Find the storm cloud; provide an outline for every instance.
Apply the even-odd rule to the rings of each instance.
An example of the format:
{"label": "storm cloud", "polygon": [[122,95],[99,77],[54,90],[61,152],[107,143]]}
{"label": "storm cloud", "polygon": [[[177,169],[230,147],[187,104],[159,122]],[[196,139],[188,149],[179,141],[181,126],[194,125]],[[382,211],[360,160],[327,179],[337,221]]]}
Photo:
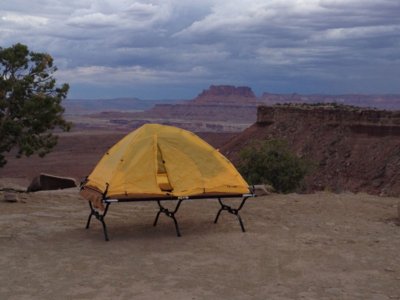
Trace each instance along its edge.
{"label": "storm cloud", "polygon": [[31,50],[48,52],[54,57],[58,70],[56,76],[59,82],[67,82],[71,84],[70,98],[100,98],[130,96],[145,98],[191,98],[211,84],[247,85],[253,88],[258,94],[265,91],[273,92],[328,93],[400,93],[400,2],[396,0],[260,0],[244,1],[198,0],[192,1],[166,0],[152,1],[122,0],[42,0],[38,1],[2,0],[0,6],[0,46],[7,47],[18,42],[27,44]]}

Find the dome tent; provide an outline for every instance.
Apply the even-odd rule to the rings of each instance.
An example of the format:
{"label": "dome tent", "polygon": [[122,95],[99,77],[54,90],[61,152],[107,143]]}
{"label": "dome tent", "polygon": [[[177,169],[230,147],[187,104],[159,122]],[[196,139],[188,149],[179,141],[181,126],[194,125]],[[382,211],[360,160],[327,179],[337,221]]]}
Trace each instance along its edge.
{"label": "dome tent", "polygon": [[127,135],[107,151],[84,183],[81,195],[92,202],[97,207],[102,208],[101,200],[106,199],[158,198],[196,196],[235,195],[249,193],[249,188],[246,182],[228,159],[224,157],[221,153],[193,133],[176,127],[156,124],[146,124]]}

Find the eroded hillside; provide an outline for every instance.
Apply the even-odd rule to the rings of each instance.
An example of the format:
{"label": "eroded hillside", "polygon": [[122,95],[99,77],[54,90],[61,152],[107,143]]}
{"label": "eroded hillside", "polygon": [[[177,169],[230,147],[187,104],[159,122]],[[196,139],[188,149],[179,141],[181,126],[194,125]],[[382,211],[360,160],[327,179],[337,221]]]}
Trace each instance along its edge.
{"label": "eroded hillside", "polygon": [[391,112],[334,105],[315,106],[309,105],[283,105],[281,106],[262,106],[258,108],[257,122],[223,146],[221,151],[229,157],[234,163],[238,163],[239,157],[238,152],[253,140],[259,140],[276,138],[286,140],[291,148],[300,156],[310,160],[315,166],[314,171],[305,179],[306,190],[324,190],[341,191],[346,190],[355,192],[363,191],[375,194],[392,195],[400,195],[400,111]]}

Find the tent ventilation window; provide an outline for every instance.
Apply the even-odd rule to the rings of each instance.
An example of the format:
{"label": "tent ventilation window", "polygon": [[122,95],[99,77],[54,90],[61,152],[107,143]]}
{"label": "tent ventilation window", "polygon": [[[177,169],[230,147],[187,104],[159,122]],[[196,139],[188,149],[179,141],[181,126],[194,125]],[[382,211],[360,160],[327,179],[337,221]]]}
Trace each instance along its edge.
{"label": "tent ventilation window", "polygon": [[167,192],[171,192],[173,189],[170,183],[166,170],[164,163],[165,163],[163,159],[161,151],[159,147],[157,147],[157,181],[159,188],[163,191]]}

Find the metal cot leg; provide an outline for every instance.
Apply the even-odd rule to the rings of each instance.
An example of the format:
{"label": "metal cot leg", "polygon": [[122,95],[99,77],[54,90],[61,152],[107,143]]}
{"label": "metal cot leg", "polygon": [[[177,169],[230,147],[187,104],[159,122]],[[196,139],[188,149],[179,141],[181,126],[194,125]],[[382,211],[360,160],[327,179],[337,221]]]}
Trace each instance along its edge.
{"label": "metal cot leg", "polygon": [[91,219],[94,214],[94,210],[92,205],[90,201],[88,201],[90,208],[91,211],[90,212],[86,225],[86,229],[88,229],[90,225]]}
{"label": "metal cot leg", "polygon": [[90,226],[90,224],[92,216],[95,216],[97,220],[99,220],[102,224],[104,236],[106,241],[109,241],[109,239],[106,225],[104,219],[108,211],[108,209],[110,204],[108,201],[107,203],[103,214],[100,213],[94,209],[92,204],[89,200],[89,204],[91,211],[88,218],[86,226],[86,228],[87,230]]}
{"label": "metal cot leg", "polygon": [[219,203],[221,206],[221,207],[218,212],[214,221],[214,223],[217,223],[220,215],[222,211],[226,211],[230,213],[231,214],[236,215],[237,218],[241,227],[242,232],[245,232],[244,224],[240,215],[239,212],[243,207],[248,197],[244,197],[241,203],[237,209],[230,207],[232,206],[227,205],[222,202],[221,198],[218,198]]}
{"label": "metal cot leg", "polygon": [[163,213],[167,216],[173,219],[174,222],[177,235],[179,237],[181,236],[177,220],[176,221],[175,215],[178,211],[182,201],[184,200],[179,199],[177,204],[174,210],[172,211],[171,211],[167,208],[166,208],[161,204],[160,200],[157,201],[159,208],[159,210],[154,221],[153,226],[156,226],[159,218],[160,214]]}

